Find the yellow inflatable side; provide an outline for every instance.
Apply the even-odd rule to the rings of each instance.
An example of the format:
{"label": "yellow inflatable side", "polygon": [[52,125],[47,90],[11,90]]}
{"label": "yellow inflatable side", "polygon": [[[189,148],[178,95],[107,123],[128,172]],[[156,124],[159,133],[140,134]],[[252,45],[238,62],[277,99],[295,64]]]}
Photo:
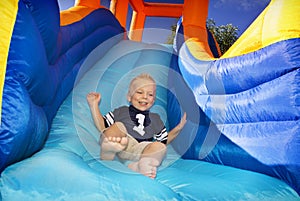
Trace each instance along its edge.
{"label": "yellow inflatable side", "polygon": [[[0,68],[1,66],[0,73],[0,98],[1,96],[0,103],[0,108],[2,108],[2,97],[6,70],[7,60],[10,44],[10,40],[12,35],[15,22],[16,18],[16,14],[18,10],[18,0],[11,0],[9,1],[0,1],[0,16],[1,14],[0,22],[1,26],[0,33],[0,42],[1,46],[0,53]],[[1,123],[1,116],[2,112],[0,112],[0,125]]]}
{"label": "yellow inflatable side", "polygon": [[268,6],[265,9],[249,27],[235,43],[221,58],[233,57],[255,51],[262,48],[279,41],[286,40],[284,39],[299,38],[300,36],[300,0],[272,0]]}

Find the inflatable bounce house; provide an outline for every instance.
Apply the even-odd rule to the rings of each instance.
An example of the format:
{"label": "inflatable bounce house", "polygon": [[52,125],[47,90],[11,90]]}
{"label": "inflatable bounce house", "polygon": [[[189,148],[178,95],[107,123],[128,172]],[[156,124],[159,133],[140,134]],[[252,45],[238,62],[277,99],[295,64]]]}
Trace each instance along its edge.
{"label": "inflatable bounce house", "polygon": [[[226,53],[220,57],[217,45],[205,25],[208,12],[209,0],[188,0],[181,4],[145,2],[141,0],[111,0],[109,9],[101,6],[100,0],[78,0],[70,9],[60,12],[57,0],[9,0],[0,2],[1,23],[0,92],[1,113],[0,140],[0,200],[6,201],[101,200],[249,200],[300,200],[300,23],[300,0],[273,0]],[[100,110],[105,113],[120,105],[127,104],[126,93],[130,79],[141,72],[151,73],[157,83],[156,104],[150,109],[160,114],[168,129],[172,129],[179,121],[183,113],[187,112],[187,123],[178,137],[168,146],[166,157],[159,168],[156,179],[152,179],[132,171],[116,158],[112,161],[100,161],[99,133],[93,122],[85,96],[91,91],[102,92]],[[141,42],[144,21],[147,16],[179,17],[174,45],[152,44]],[[130,30],[125,29],[129,4],[133,11]]]}

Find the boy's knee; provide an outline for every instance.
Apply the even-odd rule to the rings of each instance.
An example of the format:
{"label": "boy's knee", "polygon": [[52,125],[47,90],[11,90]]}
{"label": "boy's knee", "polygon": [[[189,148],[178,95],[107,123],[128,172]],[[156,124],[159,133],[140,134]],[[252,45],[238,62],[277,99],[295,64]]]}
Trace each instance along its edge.
{"label": "boy's knee", "polygon": [[109,127],[104,131],[104,135],[107,137],[125,137],[127,136],[127,132],[126,128],[123,123],[119,122],[115,122],[114,124]]}
{"label": "boy's knee", "polygon": [[127,130],[124,124],[120,122],[115,122],[114,126],[118,128],[116,129],[120,130],[118,131],[125,134],[126,136],[127,134]]}
{"label": "boy's knee", "polygon": [[159,151],[157,150],[162,150],[162,151],[166,150],[166,145],[160,142],[152,142],[152,143],[148,145],[150,149],[156,150]]}
{"label": "boy's knee", "polygon": [[163,148],[166,148],[166,145],[164,143],[158,142],[153,142],[155,145],[156,146]]}

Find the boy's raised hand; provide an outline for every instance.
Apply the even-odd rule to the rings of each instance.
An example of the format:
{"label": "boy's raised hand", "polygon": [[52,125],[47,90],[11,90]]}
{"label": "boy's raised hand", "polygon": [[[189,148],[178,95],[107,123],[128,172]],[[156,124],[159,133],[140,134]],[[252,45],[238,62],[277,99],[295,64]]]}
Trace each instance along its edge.
{"label": "boy's raised hand", "polygon": [[98,105],[101,99],[101,94],[96,92],[90,92],[89,94],[88,92],[86,99],[87,97],[87,101],[90,106]]}

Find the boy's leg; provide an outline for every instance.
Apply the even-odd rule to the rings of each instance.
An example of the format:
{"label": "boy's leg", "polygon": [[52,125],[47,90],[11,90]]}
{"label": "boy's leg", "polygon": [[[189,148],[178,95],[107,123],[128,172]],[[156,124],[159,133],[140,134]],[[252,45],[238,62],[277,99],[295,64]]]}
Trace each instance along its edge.
{"label": "boy's leg", "polygon": [[157,173],[157,168],[161,163],[166,153],[166,145],[162,143],[158,142],[155,142],[148,144],[143,151],[139,161],[130,163],[128,167],[133,170],[151,178],[155,178]]}
{"label": "boy's leg", "polygon": [[101,149],[100,158],[103,160],[113,160],[116,154],[117,153],[124,150],[127,146],[128,142],[127,133],[125,126],[121,123],[120,122],[116,122],[116,123],[112,125],[104,131],[101,137]]}

